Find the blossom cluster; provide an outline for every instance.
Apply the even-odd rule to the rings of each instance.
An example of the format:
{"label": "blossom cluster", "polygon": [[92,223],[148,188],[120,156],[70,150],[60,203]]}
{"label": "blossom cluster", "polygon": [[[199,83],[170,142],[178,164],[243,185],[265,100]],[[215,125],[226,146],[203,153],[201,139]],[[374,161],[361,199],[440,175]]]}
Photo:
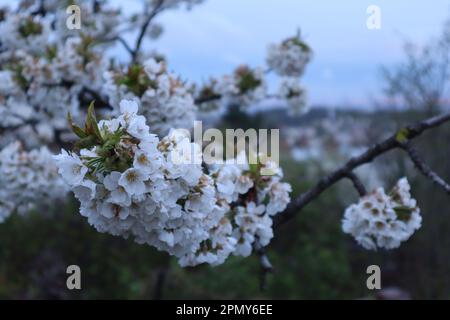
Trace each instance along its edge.
{"label": "blossom cluster", "polygon": [[309,47],[302,39],[299,34],[295,37],[289,38],[278,44],[272,44],[268,46],[267,62],[268,66],[281,76],[292,77],[299,77],[303,74],[305,67],[311,59],[312,53]]}
{"label": "blossom cluster", "polygon": [[[83,29],[83,34],[75,30],[68,34],[66,26],[58,28],[58,21],[66,21],[67,17],[64,10],[56,10],[43,15],[35,14],[36,8],[25,3],[20,12],[7,12],[4,20],[0,22],[0,65],[1,69],[0,76],[1,81],[0,94],[0,128],[8,128],[7,135],[12,135],[27,142],[32,141],[36,144],[26,147],[33,147],[53,142],[56,133],[67,131],[66,116],[69,111],[76,117],[81,116],[80,103],[87,87],[91,91],[100,90],[102,82],[102,77],[98,75],[98,70],[104,69],[108,63],[103,59],[100,49],[95,47],[95,39],[89,32],[91,28]],[[105,15],[105,19],[97,19],[97,25],[94,29],[98,31],[101,23],[109,24],[109,20],[115,15]],[[35,135],[35,139],[27,139],[31,135]],[[90,8],[86,3],[83,7],[84,1],[82,7]],[[97,18],[102,13],[95,13]],[[47,3],[50,9],[52,3]]]}
{"label": "blossom cluster", "polygon": [[294,115],[300,115],[305,113],[309,110],[306,99],[306,90],[301,86],[299,82],[296,78],[289,77],[285,77],[280,80],[278,95],[286,101],[289,107],[289,112]]}
{"label": "blossom cluster", "polygon": [[[19,9],[2,8],[0,20],[0,151],[5,147],[4,157],[12,150],[7,146],[20,140],[22,150],[32,153],[40,153],[42,146],[48,146],[50,150],[73,141],[75,137],[68,127],[66,117],[69,112],[74,120],[79,121],[85,117],[87,104],[94,99],[100,100],[101,113],[106,116],[110,113],[109,106],[105,101],[111,93],[104,84],[103,74],[115,65],[106,53],[117,43],[117,39],[123,31],[141,27],[137,18],[128,16],[105,1],[80,0],[75,3],[80,9],[83,27],[79,30],[66,27],[68,16],[67,10],[68,2],[52,0],[35,1],[23,0],[17,4]],[[171,127],[180,127],[188,123],[192,125],[195,109],[192,98],[179,80],[167,75],[154,72],[151,80],[158,84],[157,97],[143,99],[142,103],[149,105],[146,116],[157,132],[167,131]],[[185,4],[189,7],[200,2],[199,0],[163,0],[163,9],[173,8],[180,4]],[[34,186],[21,185],[30,203],[45,202],[40,192],[36,192],[34,202],[32,198]],[[22,200],[16,196],[8,200],[8,207],[19,207]],[[145,8],[151,11],[161,1],[146,1]],[[36,178],[43,181],[46,177],[46,170],[35,170]],[[6,196],[11,191],[7,191],[2,191]],[[1,184],[0,189],[8,189]],[[53,183],[59,186],[61,181]]]}
{"label": "blossom cluster", "polygon": [[[202,102],[200,110],[205,111],[213,110],[224,106],[236,105],[243,108],[257,104],[267,98],[275,98],[287,104],[288,110],[291,114],[300,115],[308,111],[306,97],[306,90],[300,85],[300,78],[311,58],[313,52],[298,34],[296,37],[289,38],[278,44],[273,44],[269,46],[266,59],[267,68],[259,67],[252,68],[246,65],[242,65],[236,68],[234,72],[230,75],[225,75],[219,78],[212,78],[196,91],[197,99]],[[278,90],[273,94],[269,92],[267,76],[272,71],[279,76],[278,86]],[[213,103],[216,100],[220,101]]]}
{"label": "blossom cluster", "polygon": [[[132,64],[125,70],[113,70],[105,72],[105,83],[102,89],[108,97],[111,105],[114,106],[118,105],[120,100],[125,99],[133,99],[139,102],[142,115],[146,117],[147,122],[151,127],[153,132],[161,136],[167,135],[171,128],[191,128],[195,119],[196,109],[192,95],[189,91],[187,86],[176,76],[167,72],[167,67],[165,61],[158,61],[151,57],[142,64]],[[113,115],[117,115],[119,110],[114,110]]]}
{"label": "blossom cluster", "polygon": [[[82,33],[77,30],[69,30],[65,25],[67,17],[65,5],[59,1],[20,1],[20,11],[4,10],[4,16],[0,23],[0,160],[5,171],[0,188],[3,217],[17,209],[24,211],[28,207],[47,203],[66,194],[66,188],[56,171],[50,152],[45,146],[51,147],[71,138],[66,119],[68,111],[76,118],[82,118],[84,112],[80,106],[84,99],[93,98],[85,96],[86,87],[93,91],[101,89],[102,80],[97,71],[107,66],[99,48],[95,47],[95,36],[108,35],[112,27],[116,25],[113,21],[117,18],[117,12],[110,10],[104,5],[95,12],[90,1],[79,1],[86,25]],[[7,171],[15,165],[22,175]],[[86,23],[90,19],[96,23]]]}
{"label": "blossom cluster", "polygon": [[211,167],[207,174],[203,171],[200,145],[191,142],[185,130],[173,130],[161,139],[151,133],[143,116],[138,114],[138,103],[132,100],[121,100],[120,105],[120,115],[110,120],[96,121],[91,106],[84,129],[71,125],[80,139],[77,153],[64,151],[55,157],[59,172],[80,202],[80,213],[99,231],[121,236],[134,238],[136,242],[150,245],[177,257],[183,266],[205,263],[216,265],[224,262],[230,254],[247,256],[251,253],[253,244],[257,241],[262,246],[267,245],[272,237],[272,216],[284,209],[289,201],[290,185],[280,182],[282,175],[280,170],[271,176],[260,176],[247,165],[237,165],[228,161],[216,167]]}
{"label": "blossom cluster", "polygon": [[[269,162],[264,165],[250,166],[240,159],[230,159],[219,165],[213,165],[209,168],[216,187],[215,196],[218,202],[226,208],[225,213],[221,218],[220,223],[210,230],[210,236],[199,251],[190,254],[181,261],[182,265],[194,265],[205,262],[214,265],[223,263],[230,254],[247,257],[251,254],[256,244],[262,247],[267,246],[273,237],[272,220],[273,216],[285,209],[290,200],[291,185],[281,181],[283,175],[281,169],[276,168],[271,176],[258,175],[263,166],[267,169],[273,168],[273,164]],[[243,153],[239,153],[238,158],[246,157]]]}
{"label": "blossom cluster", "polygon": [[352,205],[346,209],[342,225],[343,231],[352,235],[360,245],[367,249],[372,249],[382,248],[391,249],[399,247],[402,242],[408,240],[415,231],[420,228],[422,219],[420,213],[420,209],[417,207],[416,200],[411,197],[410,190],[410,186],[406,178],[403,178],[398,181],[389,194],[386,194],[383,188],[379,188],[367,195],[361,198],[358,203]]}
{"label": "blossom cluster", "polygon": [[27,152],[19,142],[9,144],[0,151],[0,190],[0,222],[7,218],[13,212],[25,213],[36,208],[35,199],[40,198],[39,206],[52,205],[54,201],[63,199],[68,194],[68,188],[59,177],[57,168],[53,160],[50,151],[45,147]]}
{"label": "blossom cluster", "polygon": [[[115,95],[125,99],[123,86],[133,93],[136,86],[131,79],[120,79],[119,88],[109,85],[104,86],[104,74],[108,72],[118,73],[125,68],[134,75],[135,65],[122,68],[115,58],[105,53],[112,49],[124,31],[140,28],[143,22],[133,16],[128,16],[117,8],[104,1],[77,0],[83,27],[79,30],[67,28],[67,3],[53,0],[33,1],[24,0],[19,3],[20,10],[4,9],[0,21],[0,127],[8,130],[0,139],[0,146],[5,145],[14,138],[22,140],[27,148],[37,147],[44,144],[48,145],[60,139],[66,141],[74,136],[67,135],[66,116],[69,111],[76,120],[84,119],[86,109],[82,108],[94,99],[103,100]],[[166,135],[170,127],[182,127],[192,122],[196,110],[192,97],[182,81],[166,72],[161,64],[161,71],[156,71],[150,67],[145,85],[149,86],[148,90],[143,90],[142,104],[143,110],[148,108],[145,115],[156,133],[162,132]],[[145,1],[145,9],[149,13],[158,7],[159,11],[184,4],[189,8],[202,0],[165,0],[163,1]],[[107,115],[109,106],[102,101],[101,112]],[[110,105],[118,105],[118,101],[111,101]],[[141,55],[137,55],[137,65]],[[159,88],[152,88],[152,83]],[[115,89],[119,92],[110,92]]]}
{"label": "blossom cluster", "polygon": [[215,91],[223,97],[223,99],[228,100],[230,104],[234,104],[245,107],[252,103],[254,103],[263,100],[266,96],[266,89],[267,91],[263,70],[259,68],[252,69],[247,66],[243,65],[236,68],[236,69],[231,76],[225,75],[221,80],[216,83]]}

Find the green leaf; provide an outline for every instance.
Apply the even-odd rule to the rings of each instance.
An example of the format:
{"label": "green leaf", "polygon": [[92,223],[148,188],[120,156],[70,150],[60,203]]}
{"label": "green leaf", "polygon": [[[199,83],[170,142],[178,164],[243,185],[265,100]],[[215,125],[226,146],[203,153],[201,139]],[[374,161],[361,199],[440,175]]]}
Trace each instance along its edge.
{"label": "green leaf", "polygon": [[252,70],[251,70],[247,68],[242,68],[237,70],[238,75],[239,73],[240,79],[238,82],[238,87],[240,91],[242,94],[247,92],[253,90],[258,87],[262,84],[261,80],[256,78]]}
{"label": "green leaf", "polygon": [[88,135],[93,135],[97,138],[100,143],[102,143],[103,139],[100,132],[95,114],[94,106],[95,100],[93,100],[89,106],[87,116],[85,127],[85,130]]}
{"label": "green leaf", "polygon": [[294,38],[291,40],[294,45],[296,45],[301,48],[304,52],[308,53],[311,52],[311,48],[304,42],[299,38]]}
{"label": "green leaf", "polygon": [[71,129],[78,137],[82,139],[87,137],[87,135],[84,130],[73,123],[72,117],[70,112],[68,112],[67,117],[68,122]]}
{"label": "green leaf", "polygon": [[395,207],[394,210],[399,220],[404,221],[408,221],[410,218],[411,214],[413,210],[411,208],[403,206],[398,206],[400,207]]}
{"label": "green leaf", "polygon": [[258,171],[258,164],[256,163],[250,163],[249,166],[250,172],[255,173],[259,172]]}
{"label": "green leaf", "polygon": [[80,149],[88,148],[89,149],[97,145],[97,140],[95,136],[94,136],[91,135],[81,139],[75,143],[75,148],[79,150]]}

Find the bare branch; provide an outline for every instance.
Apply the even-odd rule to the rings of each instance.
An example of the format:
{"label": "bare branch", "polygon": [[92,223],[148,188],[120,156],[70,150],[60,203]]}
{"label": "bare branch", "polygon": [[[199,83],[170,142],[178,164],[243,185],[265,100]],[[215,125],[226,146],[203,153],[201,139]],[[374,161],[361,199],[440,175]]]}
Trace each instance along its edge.
{"label": "bare branch", "polygon": [[156,15],[162,11],[164,0],[158,0],[158,1],[153,8],[146,18],[142,26],[139,34],[134,48],[131,53],[132,57],[132,62],[136,62],[142,43],[144,37],[151,22]]}
{"label": "bare branch", "polygon": [[130,55],[133,55],[133,50],[129,45],[123,38],[119,36],[115,36],[115,37],[103,39],[97,40],[101,43],[105,43],[117,41],[123,45],[123,46]]}
{"label": "bare branch", "polygon": [[132,54],[133,52],[133,51],[127,42],[121,37],[117,37],[117,39],[123,46],[127,51],[128,53]]}
{"label": "bare branch", "polygon": [[219,100],[223,97],[219,94],[216,94],[206,97],[199,98],[195,99],[195,104],[200,104],[208,102],[211,102],[217,100]]}
{"label": "bare branch", "polygon": [[36,119],[26,119],[28,120],[23,119],[23,121],[18,124],[11,125],[5,126],[0,126],[0,135],[3,134],[8,131],[13,131],[21,128],[25,126],[34,126],[39,123],[38,122]]}
{"label": "bare branch", "polygon": [[450,195],[450,185],[442,178],[435,172],[422,160],[417,151],[411,144],[407,142],[402,145],[402,147],[408,154],[411,160],[414,164],[418,171],[422,173],[426,177],[430,179],[435,184],[440,187],[446,192]]}
{"label": "bare branch", "polygon": [[[100,93],[85,86],[84,85],[78,95],[78,97],[80,104],[88,104],[93,100],[94,100],[99,104],[101,109],[102,108],[113,109],[113,108],[106,99],[104,99]],[[63,80],[63,81],[55,83],[46,83],[45,82],[44,87],[62,87],[69,88],[74,85],[74,81],[67,81]]]}
{"label": "bare branch", "polygon": [[367,192],[362,182],[355,173],[351,172],[350,171],[347,175],[347,178],[351,180],[353,184],[353,185],[358,192],[361,197],[366,195],[367,193]]}
{"label": "bare branch", "polygon": [[267,278],[268,274],[273,272],[273,267],[266,253],[265,248],[260,245],[258,241],[255,241],[254,248],[255,251],[259,259],[260,267],[260,286],[261,290],[265,290],[266,288],[267,282]]}
{"label": "bare branch", "polygon": [[[375,158],[396,148],[401,148],[403,143],[402,139],[410,140],[415,138],[427,130],[437,127],[445,123],[450,121],[450,112],[448,112],[419,122],[413,125],[407,126],[385,140],[372,146],[366,151],[360,155],[352,158],[340,168],[322,178],[319,182],[310,189],[299,196],[290,204],[284,212],[275,217],[274,226],[276,227],[290,220],[302,209],[312,201],[318,197],[326,190],[342,179],[347,177],[356,168],[364,164],[372,162]],[[403,137],[398,137],[401,131]]]}
{"label": "bare branch", "polygon": [[108,101],[103,98],[99,93],[89,88],[85,87],[83,87],[81,91],[79,96],[80,102],[81,103],[85,102],[90,103],[90,101],[95,100],[97,104],[98,107],[101,108],[113,109],[113,108]]}
{"label": "bare branch", "polygon": [[167,279],[167,275],[169,271],[169,265],[163,267],[157,272],[157,276],[153,294],[153,299],[155,300],[159,300],[163,299],[163,297],[164,287]]}

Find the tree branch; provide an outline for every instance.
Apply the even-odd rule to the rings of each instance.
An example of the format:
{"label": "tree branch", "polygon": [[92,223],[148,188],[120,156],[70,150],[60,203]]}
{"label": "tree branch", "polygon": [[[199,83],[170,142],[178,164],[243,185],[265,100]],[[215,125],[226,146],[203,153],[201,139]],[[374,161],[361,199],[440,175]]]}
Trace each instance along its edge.
{"label": "tree branch", "polygon": [[[112,110],[113,108],[109,103],[109,102],[102,97],[100,93],[85,86],[84,85],[78,95],[78,97],[80,104],[84,104],[88,105],[92,100],[94,100],[101,105],[101,107],[107,108]],[[63,80],[63,81],[56,83],[47,83],[43,85],[46,87],[55,87],[62,86],[60,87],[70,88],[75,83],[72,81],[67,81]]]}
{"label": "tree branch", "polygon": [[221,99],[223,97],[219,94],[216,94],[212,95],[205,97],[196,98],[194,102],[195,102],[196,105],[208,102],[210,102]]}
{"label": "tree branch", "polygon": [[408,154],[411,160],[414,164],[418,171],[422,173],[426,177],[430,179],[433,183],[440,187],[446,192],[450,195],[450,185],[435,172],[421,159],[417,151],[411,144],[407,142],[402,145],[402,149],[404,149]]}
{"label": "tree branch", "polygon": [[340,168],[322,178],[319,182],[310,189],[299,196],[290,204],[284,212],[276,216],[274,220],[274,226],[277,227],[293,218],[297,213],[312,201],[318,197],[326,190],[342,179],[347,177],[353,170],[362,165],[371,162],[379,156],[389,151],[397,148],[401,148],[405,141],[401,139],[412,140],[427,130],[437,127],[445,123],[450,121],[450,112],[448,112],[419,122],[413,125],[407,126],[385,140],[372,146],[366,151],[360,155],[352,158]]}
{"label": "tree branch", "polygon": [[101,43],[105,43],[117,41],[123,45],[123,46],[130,55],[133,55],[133,50],[127,42],[123,38],[119,36],[115,36],[115,37],[103,39],[97,40]]}
{"label": "tree branch", "polygon": [[266,289],[267,282],[267,278],[268,274],[273,272],[273,267],[266,253],[265,249],[266,248],[261,246],[257,240],[254,244],[254,249],[258,257],[260,266],[260,288],[262,291]]}
{"label": "tree branch", "polygon": [[153,299],[155,300],[159,300],[163,299],[164,288],[167,278],[167,277],[169,266],[164,266],[157,272],[157,276],[153,294]]}
{"label": "tree branch", "polygon": [[365,196],[367,193],[367,192],[362,182],[355,173],[351,172],[350,171],[347,175],[347,178],[352,181],[353,185],[358,192],[361,197]]}
{"label": "tree branch", "polygon": [[27,119],[29,120],[24,120],[20,123],[15,125],[1,126],[0,127],[0,135],[3,134],[8,131],[13,131],[25,126],[33,126],[39,123],[38,122],[36,119]]}
{"label": "tree branch", "polygon": [[148,28],[150,24],[150,23],[157,14],[161,11],[163,7],[162,6],[164,2],[164,0],[159,0],[155,5],[152,10],[146,18],[142,26],[139,34],[134,48],[131,53],[133,63],[136,62],[141,46],[143,39]]}
{"label": "tree branch", "polygon": [[[83,87],[79,97],[80,99],[80,103],[84,102],[83,101],[83,100],[87,100],[86,102],[90,103],[91,100],[95,100],[96,102],[100,104],[100,108],[104,108],[111,109],[112,111],[113,108],[109,103],[107,100],[103,99],[103,97],[97,92],[89,88],[85,87]],[[91,96],[86,98],[86,94]]]}

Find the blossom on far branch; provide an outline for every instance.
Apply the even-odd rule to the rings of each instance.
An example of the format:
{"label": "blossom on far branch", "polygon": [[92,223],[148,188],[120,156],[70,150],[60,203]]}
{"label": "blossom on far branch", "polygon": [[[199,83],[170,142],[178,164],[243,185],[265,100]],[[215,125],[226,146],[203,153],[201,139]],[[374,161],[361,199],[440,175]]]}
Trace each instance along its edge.
{"label": "blossom on far branch", "polygon": [[307,93],[305,89],[301,86],[299,80],[296,78],[289,77],[285,77],[280,80],[278,95],[279,93],[279,97],[286,101],[288,105],[288,110],[290,114],[297,115],[301,115],[310,110],[307,104]]}
{"label": "blossom on far branch", "polygon": [[245,65],[237,67],[231,76],[224,76],[216,85],[216,91],[225,99],[229,100],[229,104],[234,104],[243,107],[249,106],[249,104],[258,102],[265,98],[267,89],[264,74],[262,68],[257,68],[253,69]]}
{"label": "blossom on far branch", "polygon": [[277,74],[280,76],[295,77],[300,77],[303,73],[307,64],[308,64],[312,57],[312,50],[301,37],[299,33],[298,35],[287,39],[277,44],[272,44],[268,47],[267,62],[268,66]]}
{"label": "blossom on far branch", "polygon": [[[212,78],[201,86],[195,88],[196,101],[199,105],[200,111],[208,112],[217,109],[226,108],[229,106],[238,106],[245,110],[250,106],[254,106],[268,98],[274,98],[286,102],[288,108],[288,112],[295,115],[300,115],[308,112],[306,91],[300,84],[300,79],[304,71],[312,56],[311,48],[298,36],[284,40],[278,44],[273,44],[268,48],[266,61],[267,67],[252,67],[245,65],[238,66],[232,74],[223,76],[218,78]],[[279,78],[277,91],[272,94],[268,84],[267,75],[273,71]]]}
{"label": "blossom on far branch", "polygon": [[399,247],[401,243],[409,239],[414,232],[420,228],[422,219],[415,199],[411,198],[410,191],[410,186],[406,178],[401,178],[388,195],[382,187],[375,190],[367,195],[360,198],[359,202],[348,207],[345,212],[342,227],[344,232],[352,235],[360,245],[367,249],[373,249],[382,248],[391,249]]}

